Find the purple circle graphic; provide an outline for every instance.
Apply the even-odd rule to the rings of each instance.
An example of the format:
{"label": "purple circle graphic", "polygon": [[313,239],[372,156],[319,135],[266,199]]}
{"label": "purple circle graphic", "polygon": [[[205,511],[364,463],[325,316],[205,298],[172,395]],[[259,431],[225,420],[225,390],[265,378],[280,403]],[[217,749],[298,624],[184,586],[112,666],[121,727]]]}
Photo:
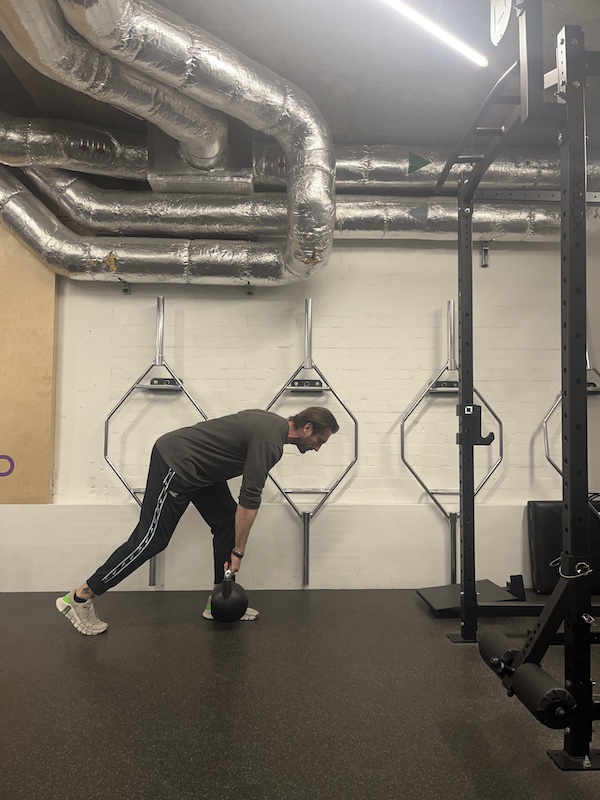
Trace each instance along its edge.
{"label": "purple circle graphic", "polygon": [[15,464],[13,459],[8,455],[0,455],[0,460],[4,460],[8,462],[8,470],[4,471],[0,471],[0,477],[5,477],[11,474],[14,470]]}

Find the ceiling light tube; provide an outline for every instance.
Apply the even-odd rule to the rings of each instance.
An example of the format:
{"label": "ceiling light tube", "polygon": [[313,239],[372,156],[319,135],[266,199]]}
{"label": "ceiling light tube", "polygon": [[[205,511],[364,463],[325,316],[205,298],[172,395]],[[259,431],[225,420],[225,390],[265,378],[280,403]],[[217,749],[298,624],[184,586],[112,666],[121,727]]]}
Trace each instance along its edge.
{"label": "ceiling light tube", "polygon": [[422,15],[400,0],[383,0],[383,2],[412,21],[419,26],[480,66],[484,67],[488,66],[488,62],[487,58]]}

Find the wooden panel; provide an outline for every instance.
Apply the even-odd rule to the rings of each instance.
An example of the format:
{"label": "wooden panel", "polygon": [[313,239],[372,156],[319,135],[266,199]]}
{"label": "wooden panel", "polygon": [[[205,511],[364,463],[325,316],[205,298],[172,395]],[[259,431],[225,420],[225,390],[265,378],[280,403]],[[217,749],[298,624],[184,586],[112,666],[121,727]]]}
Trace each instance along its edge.
{"label": "wooden panel", "polygon": [[52,482],[54,435],[54,393],[56,302],[56,276],[22,246],[10,233],[0,227],[0,321],[1,325],[0,378],[0,504],[50,503],[52,498]]}

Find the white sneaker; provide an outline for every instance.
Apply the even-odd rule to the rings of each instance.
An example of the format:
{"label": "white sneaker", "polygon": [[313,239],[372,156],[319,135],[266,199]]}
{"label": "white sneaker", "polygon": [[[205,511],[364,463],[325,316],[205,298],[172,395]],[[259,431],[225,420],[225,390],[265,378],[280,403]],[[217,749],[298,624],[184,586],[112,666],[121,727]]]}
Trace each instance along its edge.
{"label": "white sneaker", "polygon": [[[259,612],[255,609],[248,607],[245,613],[239,621],[251,621],[257,619],[259,616]],[[214,619],[211,612],[211,604],[212,596],[209,596],[205,609],[202,613],[203,618],[210,620]]]}
{"label": "white sneaker", "polygon": [[74,590],[63,597],[56,598],[56,607],[60,613],[70,620],[79,632],[85,635],[97,635],[106,631],[108,627],[108,624],[100,620],[96,614],[94,598],[81,603],[75,601],[74,596]]}

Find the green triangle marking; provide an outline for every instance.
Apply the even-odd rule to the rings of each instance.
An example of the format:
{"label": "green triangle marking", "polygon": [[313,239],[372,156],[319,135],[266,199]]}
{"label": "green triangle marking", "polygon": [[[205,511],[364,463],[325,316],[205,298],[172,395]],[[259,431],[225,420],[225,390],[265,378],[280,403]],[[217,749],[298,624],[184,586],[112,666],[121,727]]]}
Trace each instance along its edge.
{"label": "green triangle marking", "polygon": [[408,175],[415,172],[431,163],[430,161],[420,156],[413,153],[409,152],[409,164]]}

